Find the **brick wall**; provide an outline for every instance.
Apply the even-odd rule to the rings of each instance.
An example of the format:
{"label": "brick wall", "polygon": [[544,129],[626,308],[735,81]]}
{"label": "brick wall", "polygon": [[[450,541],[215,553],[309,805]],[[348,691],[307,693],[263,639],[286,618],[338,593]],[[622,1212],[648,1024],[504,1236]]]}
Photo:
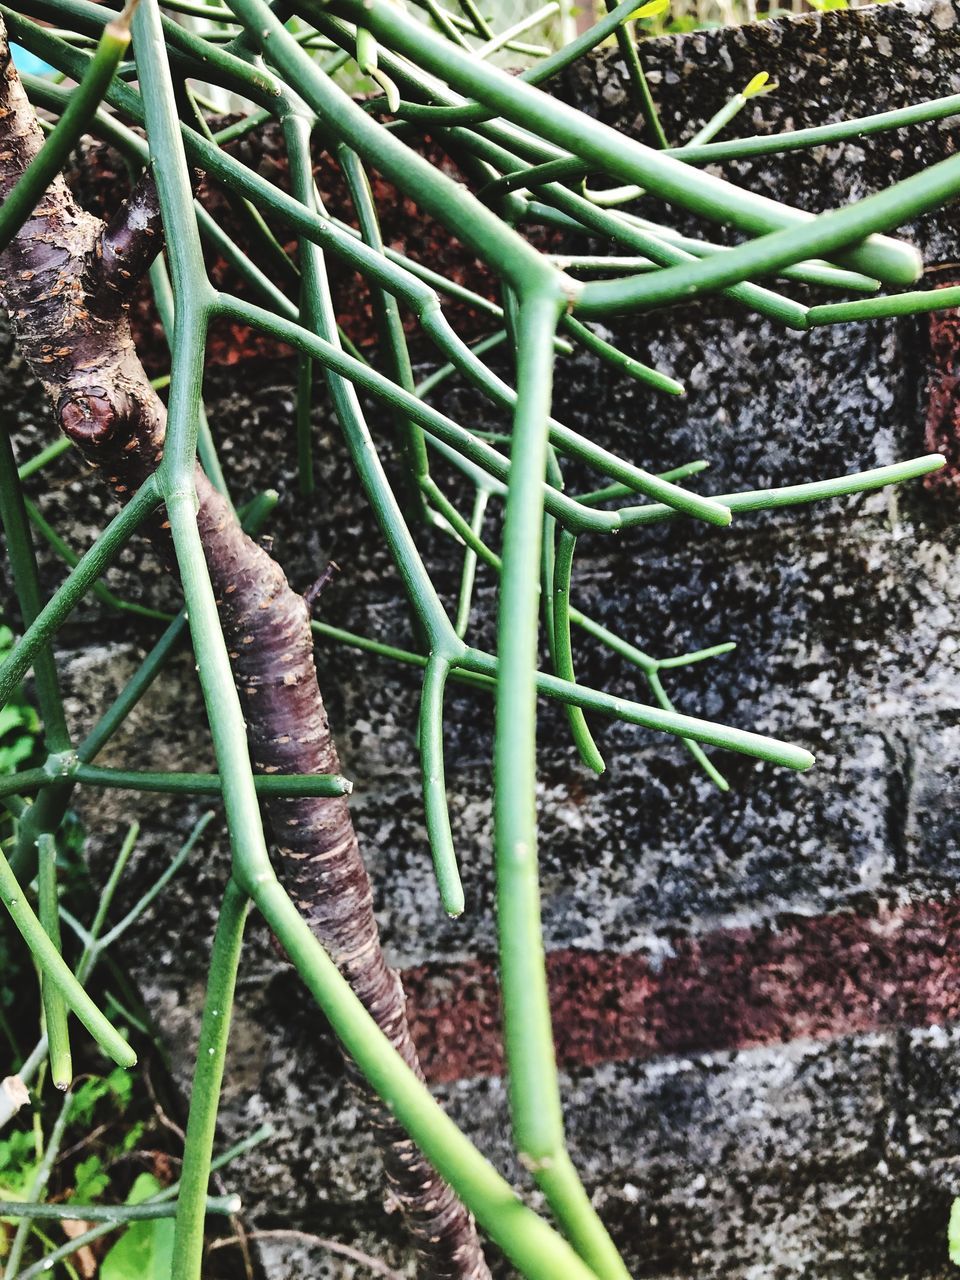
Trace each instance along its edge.
{"label": "brick wall", "polygon": [[[946,1278],[945,1226],[951,1197],[959,1192],[960,839],[960,706],[955,489],[915,487],[776,515],[743,516],[724,532],[687,523],[579,546],[573,597],[584,611],[661,656],[734,638],[736,653],[670,676],[678,709],[799,741],[817,754],[818,766],[803,777],[731,756],[716,759],[732,783],[725,795],[701,778],[679,742],[622,726],[596,726],[609,771],[598,780],[578,765],[560,713],[543,707],[540,789],[544,915],[572,1152],[638,1278]],[[618,342],[687,382],[688,398],[665,403],[579,354],[560,377],[558,414],[654,469],[705,456],[715,492],[838,474],[923,452],[931,388],[948,402],[949,341],[932,354],[927,321],[880,322],[796,336],[710,301],[619,325]],[[414,736],[417,685],[401,668],[321,645],[321,679],[343,750],[390,956],[404,971],[428,1074],[453,1116],[520,1186],[525,1183],[510,1154],[497,1027],[490,827],[490,706],[481,694],[449,690],[446,774],[468,905],[462,920],[448,921],[435,898],[422,818]],[[376,1159],[317,1014],[254,920],[242,980],[222,1132],[232,1138],[269,1115],[278,1137],[236,1176],[256,1222],[334,1236],[404,1265],[395,1223],[382,1212]],[[812,124],[960,90],[960,11],[945,1],[911,2],[656,42],[648,57],[669,133],[681,139],[762,68],[781,84],[740,116],[733,132]],[[322,597],[326,620],[397,643],[413,643],[404,603],[328,421],[318,415],[319,493],[309,505],[295,495],[290,364],[275,361],[210,371],[209,408],[238,497],[280,483],[276,552],[303,588],[331,556],[343,571]],[[175,1072],[188,1080],[205,950],[225,853],[216,843],[155,917],[158,943],[147,961],[130,959],[168,1040]],[[950,122],[750,168],[753,185],[813,210],[846,201],[954,151]],[[107,763],[145,755],[153,768],[211,760],[203,730],[188,725],[198,695],[184,657],[149,698]],[[71,626],[74,717],[83,723],[151,639],[148,626],[125,632],[93,602]],[[88,805],[89,821],[109,844],[133,810],[150,823],[137,874],[161,857],[189,815],[107,794]],[[564,90],[622,128],[635,127],[618,59],[606,54],[567,82]],[[98,517],[78,471],[64,458],[47,505],[83,539]],[[276,1243],[267,1255],[271,1276],[359,1277],[345,1260]],[[577,666],[584,681],[642,697],[634,671],[578,639]],[[930,264],[958,259],[955,209],[910,228]],[[459,570],[442,545],[424,540],[440,582],[453,594]],[[493,585],[480,570],[476,627],[490,638]],[[142,591],[130,573],[143,553],[132,550],[114,576],[119,590]],[[24,424],[36,413],[28,391],[9,391]],[[495,422],[463,392],[450,405]]]}

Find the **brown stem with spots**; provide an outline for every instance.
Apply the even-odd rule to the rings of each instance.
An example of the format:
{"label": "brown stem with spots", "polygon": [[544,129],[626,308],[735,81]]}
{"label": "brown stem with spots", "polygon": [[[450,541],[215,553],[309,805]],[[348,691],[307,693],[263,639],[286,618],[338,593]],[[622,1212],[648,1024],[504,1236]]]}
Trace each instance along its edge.
{"label": "brown stem with spots", "polygon": [[[137,489],[162,457],[166,410],[152,388],[133,347],[126,300],[160,244],[153,182],[143,180],[108,227],[78,206],[59,176],[0,260],[0,293],[12,317],[19,345],[55,406],[60,426],[124,499]],[[317,682],[307,603],[290,588],[279,565],[242,531],[227,503],[198,469],[199,526],[248,727],[250,750],[256,770],[267,773],[338,773],[339,763]],[[410,1036],[399,978],[385,963],[373,914],[371,888],[344,799],[267,799],[264,812],[275,839],[278,872],[312,928],[389,1039],[412,1068],[419,1072],[416,1050]],[[490,1280],[471,1216],[348,1064],[366,1099],[378,1135],[391,1192],[404,1213],[428,1275],[441,1280]],[[5,31],[0,20],[0,197],[5,197],[42,143],[42,136],[11,61]],[[149,532],[169,554],[166,536],[158,526]]]}

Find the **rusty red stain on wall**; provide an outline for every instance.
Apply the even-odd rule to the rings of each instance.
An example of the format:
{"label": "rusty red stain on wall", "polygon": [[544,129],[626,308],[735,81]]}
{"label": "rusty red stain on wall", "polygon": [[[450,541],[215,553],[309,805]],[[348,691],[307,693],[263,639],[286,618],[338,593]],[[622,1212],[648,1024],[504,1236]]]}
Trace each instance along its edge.
{"label": "rusty red stain on wall", "polygon": [[[792,917],[775,927],[715,931],[666,939],[663,957],[565,949],[547,956],[558,1059],[566,1067],[685,1053],[746,1048],[807,1038],[824,1039],[901,1025],[924,1026],[960,1019],[960,900],[922,902],[868,916],[837,914],[811,918]],[[407,970],[403,976],[415,1036],[427,1078],[435,1082],[502,1073],[498,988],[492,959],[449,965],[432,964]]]}

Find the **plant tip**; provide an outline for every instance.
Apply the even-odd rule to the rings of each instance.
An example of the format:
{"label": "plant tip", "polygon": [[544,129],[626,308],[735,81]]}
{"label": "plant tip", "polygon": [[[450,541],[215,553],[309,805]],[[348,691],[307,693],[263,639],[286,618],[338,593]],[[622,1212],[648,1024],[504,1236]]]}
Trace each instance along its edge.
{"label": "plant tip", "polygon": [[754,75],[742,91],[742,97],[746,99],[774,91],[778,86],[776,82],[771,82],[769,75],[766,71],[761,71]]}
{"label": "plant tip", "polygon": [[640,20],[657,16],[665,12],[669,7],[669,0],[647,0],[647,3],[642,5],[632,12],[630,16],[631,20]]}

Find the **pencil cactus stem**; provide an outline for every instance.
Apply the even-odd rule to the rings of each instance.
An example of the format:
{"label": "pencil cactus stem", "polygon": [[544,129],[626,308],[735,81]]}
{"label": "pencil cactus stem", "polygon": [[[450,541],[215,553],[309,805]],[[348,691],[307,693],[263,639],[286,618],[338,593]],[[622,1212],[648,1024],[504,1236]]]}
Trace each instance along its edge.
{"label": "pencil cactus stem", "polygon": [[425,820],[442,906],[450,917],[460,917],[466,905],[453,842],[446,792],[442,734],[443,716],[443,694],[450,667],[450,662],[438,656],[428,660],[424,675],[419,726],[419,745],[421,754]]}
{"label": "pencil cactus stem", "polygon": [[536,793],[536,727],[538,592],[543,511],[542,484],[546,467],[552,387],[552,341],[565,303],[559,292],[542,292],[534,285],[520,294],[517,322],[519,335],[517,401],[514,416],[510,479],[505,515],[503,564],[498,620],[498,677],[495,703],[497,728],[494,751],[494,818],[500,971],[504,1018],[504,1039],[514,1137],[519,1154],[543,1190],[563,1232],[601,1280],[626,1280],[627,1272],[581,1186],[565,1150],[563,1122],[547,992],[538,882]]}
{"label": "pencil cactus stem", "polygon": [[198,1045],[190,1108],[177,1206],[171,1280],[195,1280],[201,1273],[204,1243],[204,1226],[214,1138],[230,1028],[231,1016],[249,899],[232,877],[228,881],[220,911],[214,940]]}
{"label": "pencil cactus stem", "polygon": [[83,989],[66,964],[30,906],[24,890],[18,882],[6,858],[0,852],[0,898],[34,957],[46,981],[56,988],[65,1002],[105,1052],[120,1066],[129,1067],[136,1063],[137,1055],[116,1028]]}
{"label": "pencil cactus stem", "polygon": [[[570,628],[571,618],[570,588],[573,558],[576,542],[575,535],[562,530],[558,544],[554,571],[553,610],[554,647],[556,675],[565,680],[575,682]],[[582,708],[568,704],[566,711],[574,741],[584,764],[598,774],[605,772],[605,763],[587,724]]]}
{"label": "pencil cactus stem", "polygon": [[[53,981],[45,977],[42,981],[42,998],[52,1080],[58,1089],[65,1090],[72,1084],[73,1073],[67,1017],[68,1008],[62,992]],[[57,853],[56,843],[52,835],[45,833],[38,838],[38,907],[40,923],[54,947],[62,954],[59,914],[59,902],[56,865]]]}
{"label": "pencil cactus stem", "polygon": [[[708,140],[768,84],[757,76],[680,149],[666,147],[627,23],[659,13],[667,0],[625,0],[566,48],[515,78],[485,63],[488,53],[514,43],[531,18],[495,33],[471,0],[455,15],[436,0],[421,0],[442,36],[386,0],[292,0],[283,13],[265,0],[231,0],[230,8],[173,0],[173,7],[230,29],[189,31],[148,0],[121,13],[86,0],[24,0],[30,16],[0,7],[16,37],[81,87],[33,82],[35,101],[62,117],[45,143],[0,31],[0,143],[0,240],[0,283],[20,344],[68,438],[113,487],[124,508],[82,558],[33,512],[48,541],[76,566],[46,606],[39,597],[16,466],[6,438],[0,441],[0,498],[26,631],[0,673],[1,700],[33,665],[48,738],[46,763],[0,780],[0,793],[20,823],[12,862],[0,858],[0,894],[42,970],[55,1081],[68,1080],[67,1005],[120,1062],[133,1061],[130,1048],[64,965],[56,936],[55,831],[76,785],[223,795],[232,861],[214,943],[177,1209],[174,1280],[199,1280],[214,1135],[245,916],[251,902],[262,912],[347,1050],[349,1076],[365,1093],[393,1198],[400,1202],[429,1280],[490,1280],[473,1216],[527,1280],[626,1280],[627,1271],[569,1159],[550,1019],[537,863],[537,702],[543,696],[564,704],[584,761],[604,768],[585,715],[677,736],[718,788],[728,784],[702,749],[708,745],[801,771],[815,762],[805,746],[676,712],[662,673],[729,652],[729,643],[658,659],[573,608],[570,591],[576,539],[687,517],[724,528],[734,515],[873,490],[941,467],[940,455],[785,489],[712,496],[683,485],[705,462],[655,472],[550,416],[556,358],[575,349],[559,332],[656,393],[682,394],[679,382],[629,355],[583,321],[719,293],[789,329],[952,306],[957,290],[810,308],[754,280],[775,273],[824,287],[865,290],[915,279],[916,252],[882,233],[960,192],[957,156],[860,203],[815,218],[697,169],[702,163],[852,137],[849,124],[718,144]],[[423,1083],[397,975],[387,966],[312,652],[315,634],[423,669],[419,724],[424,813],[443,906],[452,916],[464,910],[443,770],[446,681],[463,681],[495,696],[494,850],[507,1075],[515,1151],[546,1197],[559,1231],[525,1207],[431,1098]],[[323,377],[345,450],[406,595],[419,653],[310,620],[313,597],[294,590],[268,551],[249,536],[277,502],[271,491],[235,513],[202,408],[205,343],[213,319],[251,327],[299,354],[295,435],[302,489],[323,501],[310,424],[315,372]],[[179,571],[186,606],[74,753],[49,656],[56,632],[87,589],[116,606],[98,576],[136,529]],[[93,763],[189,631],[213,740],[216,773],[103,768]],[[622,43],[656,150],[535,88],[611,33]],[[503,304],[384,243],[369,167],[490,267]],[[138,180],[109,226],[78,207],[58,172],[66,143],[84,124],[118,145]],[[327,254],[364,277],[379,310],[381,353],[369,359],[341,333],[328,276]],[[578,683],[573,661],[572,624],[640,670],[654,706]],[[171,342],[171,374],[151,385],[134,350],[128,304],[151,261],[156,301]],[[643,187],[666,203],[753,236],[730,250],[612,208]],[[84,981],[101,950],[127,930],[186,859],[209,814],[131,911],[104,935],[105,905],[90,930],[65,915],[86,947],[78,974]],[[290,164],[289,193],[226,149],[270,119],[279,125]],[[239,204],[256,243],[251,256],[194,200],[194,165]],[[311,140],[337,152],[360,228],[331,216],[319,198]],[[519,229],[532,222],[608,241],[621,256],[543,254]],[[466,644],[478,565],[499,594],[495,654]],[[353,53],[401,119],[382,125],[383,99],[355,103],[330,77]],[[463,559],[456,604],[418,545],[422,534],[452,539]],[[246,117],[214,134],[196,80],[242,95]],[[861,132],[960,113],[959,96],[855,122]],[[453,416],[425,403],[426,394],[456,374],[482,410]],[[217,293],[205,267],[202,240],[238,274],[256,302]],[[452,297],[500,329],[470,346],[442,309]],[[416,386],[405,332],[414,324],[441,366]],[[393,490],[390,456],[377,433],[385,420],[402,443],[407,492]],[[628,185],[583,196],[564,183],[591,173]],[[40,920],[21,893],[39,844]],[[456,163],[463,183],[410,136],[419,128]],[[553,672],[538,669],[542,616]],[[136,64],[118,66],[133,21]],[[133,843],[129,837],[107,886],[106,904]],[[46,449],[20,470],[27,477],[56,455]],[[383,407],[368,423],[363,396]],[[260,248],[279,275],[254,264]],[[166,261],[154,258],[166,227]],[[504,505],[501,526],[484,511]]]}

